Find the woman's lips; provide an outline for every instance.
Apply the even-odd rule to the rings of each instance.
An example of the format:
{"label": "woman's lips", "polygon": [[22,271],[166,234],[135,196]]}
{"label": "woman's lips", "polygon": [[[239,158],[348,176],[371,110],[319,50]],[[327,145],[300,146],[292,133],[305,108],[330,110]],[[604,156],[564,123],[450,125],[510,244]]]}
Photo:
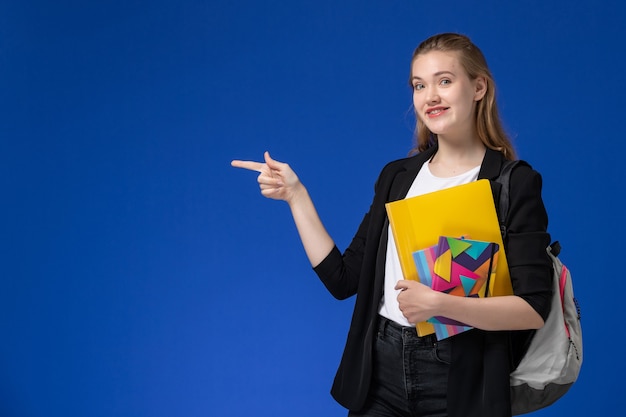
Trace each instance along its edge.
{"label": "woman's lips", "polygon": [[426,114],[429,118],[433,118],[438,117],[445,113],[448,109],[447,107],[434,107],[436,108],[427,109]]}

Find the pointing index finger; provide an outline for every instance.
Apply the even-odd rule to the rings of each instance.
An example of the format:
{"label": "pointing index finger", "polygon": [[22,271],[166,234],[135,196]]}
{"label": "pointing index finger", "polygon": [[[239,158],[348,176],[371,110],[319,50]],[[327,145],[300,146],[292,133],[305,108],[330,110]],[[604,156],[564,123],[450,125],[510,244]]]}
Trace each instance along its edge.
{"label": "pointing index finger", "polygon": [[265,164],[253,161],[232,160],[230,165],[237,168],[241,168],[249,170],[256,171],[260,173],[262,173]]}

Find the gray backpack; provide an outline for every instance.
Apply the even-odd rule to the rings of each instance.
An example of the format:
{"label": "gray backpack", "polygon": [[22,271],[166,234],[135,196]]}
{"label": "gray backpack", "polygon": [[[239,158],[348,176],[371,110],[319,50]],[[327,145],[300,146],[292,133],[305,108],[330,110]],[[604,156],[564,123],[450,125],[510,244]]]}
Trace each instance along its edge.
{"label": "gray backpack", "polygon": [[[546,249],[553,263],[553,293],[551,311],[543,327],[534,333],[517,367],[510,375],[512,414],[517,415],[528,413],[549,406],[564,395],[578,378],[583,359],[582,332],[580,320],[580,310],[573,293],[572,281],[569,269],[563,264],[558,257],[561,248],[559,242],[555,242]],[[509,178],[513,169],[521,161],[506,161],[499,177],[496,181],[502,184],[498,213],[503,239],[506,235],[505,221],[509,205]]]}

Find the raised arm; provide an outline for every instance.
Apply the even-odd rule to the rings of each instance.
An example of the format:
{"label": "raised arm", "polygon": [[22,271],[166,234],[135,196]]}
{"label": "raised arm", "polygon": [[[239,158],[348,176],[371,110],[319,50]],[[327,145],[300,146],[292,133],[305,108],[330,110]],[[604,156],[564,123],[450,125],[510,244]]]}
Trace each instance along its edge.
{"label": "raised arm", "polygon": [[257,180],[263,195],[268,198],[286,201],[289,206],[307,256],[312,266],[316,267],[330,253],[334,246],[334,242],[323,225],[308,192],[295,173],[288,164],[273,160],[267,151],[264,155],[264,162],[233,160],[231,166],[259,172]]}

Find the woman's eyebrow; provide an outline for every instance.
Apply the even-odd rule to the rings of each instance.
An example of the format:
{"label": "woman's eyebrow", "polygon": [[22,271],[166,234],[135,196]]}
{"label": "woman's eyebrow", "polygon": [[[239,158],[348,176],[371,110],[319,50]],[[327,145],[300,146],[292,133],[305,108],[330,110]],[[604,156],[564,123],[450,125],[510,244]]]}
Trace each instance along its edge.
{"label": "woman's eyebrow", "polygon": [[[442,71],[439,71],[433,74],[434,77],[436,77],[444,75],[448,75],[455,76],[455,75],[453,72],[446,70]],[[411,80],[422,80],[422,78],[418,76],[414,75],[411,78]]]}

